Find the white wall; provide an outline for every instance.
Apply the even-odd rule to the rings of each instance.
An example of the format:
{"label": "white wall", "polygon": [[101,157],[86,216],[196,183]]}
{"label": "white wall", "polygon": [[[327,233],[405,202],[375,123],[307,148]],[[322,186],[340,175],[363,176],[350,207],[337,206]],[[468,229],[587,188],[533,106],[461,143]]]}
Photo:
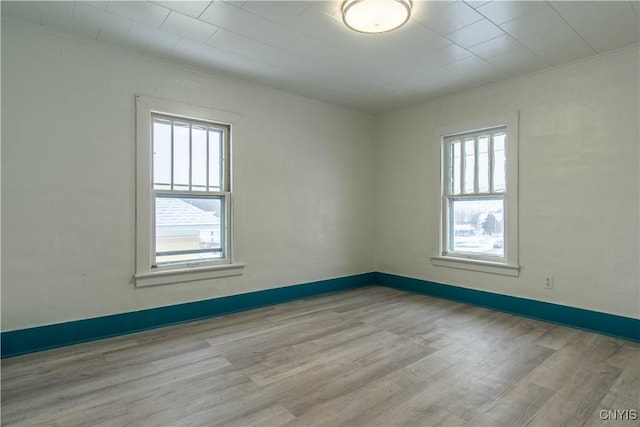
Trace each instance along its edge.
{"label": "white wall", "polygon": [[[637,46],[630,49],[580,62],[572,65],[426,103],[378,117],[375,134],[376,204],[376,270],[416,278],[632,317],[640,318],[639,251],[639,65],[638,50]],[[445,125],[488,117],[511,111],[520,111],[519,164],[519,241],[521,273],[517,278],[432,266],[429,257],[438,253],[439,213],[439,146],[434,130]],[[542,289],[545,275],[553,275],[555,290]]]}
{"label": "white wall", "polygon": [[[11,22],[2,23],[2,331],[206,299],[376,270],[395,274],[639,318],[639,208],[638,53],[636,48],[395,112],[377,118],[274,91],[219,79],[177,67],[53,35]],[[242,139],[235,141],[235,191],[236,260],[248,263],[244,276],[140,289],[134,288],[134,94],[159,97],[242,114]],[[433,130],[444,125],[520,110],[520,278],[432,267],[429,257],[438,251],[438,145]],[[554,275],[555,291],[546,291],[541,287],[545,275]]]}
{"label": "white wall", "polygon": [[[10,330],[199,300],[373,271],[373,117],[271,90],[219,79],[158,62],[49,34],[12,22],[2,23],[2,330]],[[134,272],[134,123],[136,93],[242,114],[240,138],[234,141],[235,237],[236,261],[247,263],[244,276],[138,289],[131,283]]]}

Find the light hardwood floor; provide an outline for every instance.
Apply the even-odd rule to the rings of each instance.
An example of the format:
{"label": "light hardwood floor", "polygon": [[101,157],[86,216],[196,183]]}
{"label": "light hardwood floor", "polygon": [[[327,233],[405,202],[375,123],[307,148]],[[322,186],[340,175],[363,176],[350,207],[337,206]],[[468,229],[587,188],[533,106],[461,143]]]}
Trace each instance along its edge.
{"label": "light hardwood floor", "polygon": [[631,413],[617,413],[626,420],[601,420],[601,410],[640,411],[640,344],[467,305],[379,287],[371,287],[288,303],[216,318],[2,360],[2,425],[119,426],[245,425],[328,426],[446,425],[451,426],[579,425],[638,426]]}

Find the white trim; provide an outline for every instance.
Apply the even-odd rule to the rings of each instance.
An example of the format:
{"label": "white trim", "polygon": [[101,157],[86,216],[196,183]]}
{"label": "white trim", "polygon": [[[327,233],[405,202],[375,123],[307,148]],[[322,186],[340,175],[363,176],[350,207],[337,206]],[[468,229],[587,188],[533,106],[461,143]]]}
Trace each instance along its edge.
{"label": "white trim", "polygon": [[[434,137],[439,148],[438,164],[440,175],[440,207],[438,255],[431,257],[433,265],[507,275],[519,276],[518,247],[518,153],[519,115],[517,111],[492,117],[453,124],[444,125],[436,129]],[[495,262],[483,260],[481,254],[476,258],[460,258],[453,254],[447,254],[446,243],[447,236],[445,210],[445,186],[447,185],[445,157],[444,149],[445,137],[453,135],[470,133],[502,126],[506,126],[506,137],[505,152],[507,165],[505,178],[506,190],[504,194],[504,216],[505,220],[504,239],[504,253],[503,262]]]}
{"label": "white trim", "polygon": [[432,264],[436,266],[453,268],[476,271],[504,275],[515,276],[519,275],[520,266],[475,259],[459,258],[448,256],[433,256],[431,258]]}
{"label": "white trim", "polygon": [[[243,117],[239,114],[150,97],[137,95],[136,100],[136,266],[134,278],[137,287],[208,279],[242,274],[243,264],[235,263],[233,249],[233,198],[230,192],[207,192],[208,195],[224,195],[225,199],[226,219],[224,223],[226,231],[226,245],[227,257],[222,261],[205,261],[194,267],[184,264],[159,268],[152,268],[155,259],[153,245],[155,229],[152,216],[155,193],[163,190],[153,191],[152,174],[152,155],[151,150],[152,114],[157,113],[201,121],[219,123],[230,127],[227,137],[228,141],[223,149],[223,155],[230,156],[225,178],[228,179],[228,190],[232,189],[231,172],[233,158],[231,154],[232,138],[238,134],[237,124]],[[189,191],[181,193],[188,195]]]}
{"label": "white trim", "polygon": [[193,281],[210,279],[224,277],[238,276],[243,274],[243,269],[247,265],[239,262],[234,264],[230,264],[202,267],[184,268],[169,270],[156,271],[147,273],[137,273],[135,276],[136,287],[144,287]]}

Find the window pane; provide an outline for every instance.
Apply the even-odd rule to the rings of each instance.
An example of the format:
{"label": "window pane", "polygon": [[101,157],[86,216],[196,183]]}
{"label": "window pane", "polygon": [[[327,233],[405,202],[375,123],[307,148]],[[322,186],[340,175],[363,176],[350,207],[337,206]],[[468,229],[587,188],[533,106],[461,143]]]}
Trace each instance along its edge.
{"label": "window pane", "polygon": [[174,189],[181,190],[189,190],[190,144],[190,126],[188,123],[174,122],[173,130],[174,128],[173,175]]}
{"label": "window pane", "polygon": [[489,184],[489,136],[480,136],[478,139],[478,192],[482,193],[486,193],[490,191]]}
{"label": "window pane", "polygon": [[209,131],[209,191],[222,191],[222,154],[223,133],[221,130],[210,128]]}
{"label": "window pane", "polygon": [[171,121],[159,119],[154,119],[153,124],[153,177],[154,189],[171,189]]}
{"label": "window pane", "polygon": [[493,178],[494,192],[504,192],[506,188],[505,179],[505,168],[506,164],[505,147],[506,134],[497,134],[493,135],[493,149],[494,159]]}
{"label": "window pane", "polygon": [[449,200],[449,213],[448,248],[449,252],[459,252],[504,257],[504,218],[503,197],[492,197],[490,198],[455,198]]}
{"label": "window pane", "polygon": [[156,250],[156,264],[160,265],[172,263],[190,263],[225,258],[223,237],[224,225],[221,219],[224,206],[224,199],[218,196],[206,197],[171,196],[164,194],[157,194],[156,199],[155,212]]}
{"label": "window pane", "polygon": [[475,184],[475,141],[473,138],[465,140],[465,160],[464,183],[464,193],[473,193]]}
{"label": "window pane", "polygon": [[451,169],[451,194],[461,194],[461,180],[460,182],[461,174],[461,145],[460,141],[454,141],[451,145],[451,156],[452,160]]}
{"label": "window pane", "polygon": [[192,158],[191,162],[192,184],[192,191],[207,191],[207,185],[207,128],[193,125],[192,128]]}

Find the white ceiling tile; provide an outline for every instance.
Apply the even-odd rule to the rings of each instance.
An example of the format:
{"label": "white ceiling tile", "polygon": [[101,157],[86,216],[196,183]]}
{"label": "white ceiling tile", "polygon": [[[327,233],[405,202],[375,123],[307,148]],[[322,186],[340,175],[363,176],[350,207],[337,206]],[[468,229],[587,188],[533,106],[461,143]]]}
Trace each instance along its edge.
{"label": "white ceiling tile", "polygon": [[561,14],[572,28],[598,52],[604,52],[638,42],[640,31],[640,19],[629,1],[622,2],[594,2],[567,11]]}
{"label": "white ceiling tile", "polygon": [[330,47],[317,40],[286,27],[263,18],[247,11],[227,4],[223,2],[216,1],[202,14],[201,19],[217,26],[260,42],[306,58],[315,58],[329,51]]}
{"label": "white ceiling tile", "polygon": [[222,51],[231,52],[249,58],[259,62],[281,67],[285,66],[291,68],[300,67],[302,60],[292,54],[238,34],[233,33],[227,30],[221,29],[206,43]]}
{"label": "white ceiling tile", "polygon": [[406,72],[408,82],[417,82],[423,85],[425,81],[429,81],[435,79],[435,78],[439,79],[441,75],[448,74],[452,74],[448,68],[429,63],[424,64]]}
{"label": "white ceiling tile", "polygon": [[107,11],[136,21],[156,28],[161,25],[169,14],[170,10],[166,8],[150,2],[140,1],[110,1],[107,7]]}
{"label": "white ceiling tile", "polygon": [[369,58],[359,58],[358,61],[353,61],[353,57],[347,52],[336,49],[327,53],[320,57],[314,60],[315,70],[310,70],[310,74],[311,79],[329,80],[333,83],[340,82],[353,78],[358,79],[362,76],[373,78],[373,76],[378,75],[380,69],[383,65],[379,61],[371,63]]}
{"label": "white ceiling tile", "polygon": [[579,1],[577,0],[562,0],[560,1],[547,1],[548,4],[558,12],[561,13],[593,2],[594,0]]}
{"label": "white ceiling tile", "polygon": [[428,54],[422,58],[423,63],[433,66],[444,66],[461,60],[471,56],[473,54],[466,49],[465,49],[455,44],[452,44],[443,48]]}
{"label": "white ceiling tile", "polygon": [[219,28],[210,24],[182,14],[175,11],[172,11],[162,25],[161,29],[177,35],[201,42],[206,42]]}
{"label": "white ceiling tile", "polygon": [[278,1],[264,0],[262,1],[248,1],[241,7],[244,9],[261,16],[269,20],[279,23],[288,23],[310,7],[309,2],[297,1]]}
{"label": "white ceiling tile", "polygon": [[522,45],[510,36],[507,34],[503,35],[482,43],[469,48],[472,53],[485,59],[495,56],[501,55],[522,48]]}
{"label": "white ceiling tile", "polygon": [[259,19],[252,27],[246,28],[242,34],[246,36],[297,55],[303,57],[313,59],[333,49],[330,46],[316,39],[297,32],[289,28],[275,24],[267,20]]}
{"label": "white ceiling tile", "polygon": [[435,11],[420,18],[420,22],[435,31],[443,35],[451,33],[464,27],[480,20],[483,18],[475,9],[462,2],[456,2]]}
{"label": "white ceiling tile", "polygon": [[596,52],[601,53],[640,42],[640,23],[637,15],[627,14],[623,14],[618,17],[615,24],[609,30],[600,26],[592,26],[581,29],[577,29],[578,33],[583,37]]}
{"label": "white ceiling tile", "polygon": [[547,5],[528,14],[512,20],[500,25],[500,27],[515,38],[517,39],[545,31],[550,28],[557,26],[566,24],[562,17],[552,8]]}
{"label": "white ceiling tile", "polygon": [[154,1],[154,3],[167,8],[195,18],[198,18],[211,2],[211,0],[201,1],[191,1],[186,0],[182,1]]}
{"label": "white ceiling tile", "polygon": [[424,81],[423,91],[429,92],[431,96],[441,96],[463,90],[462,88],[469,87],[469,83],[462,77],[456,74],[449,72],[439,74],[437,75],[431,76]]}
{"label": "white ceiling tile", "polygon": [[617,19],[620,15],[628,13],[633,15],[634,11],[630,1],[608,1],[604,2],[590,2],[560,13],[570,25],[586,26],[589,25],[596,25],[603,22],[609,25],[615,25]]}
{"label": "white ceiling tile", "polygon": [[262,63],[231,52],[220,52],[216,54],[214,61],[209,61],[206,57],[194,58],[187,63],[189,64],[199,66],[207,65],[221,72],[233,77],[247,80],[254,81],[262,76],[266,78],[272,78],[281,74],[285,71],[271,65]]}
{"label": "white ceiling tile", "polygon": [[194,59],[194,58],[198,58],[202,61],[210,65],[214,63],[215,58],[222,53],[219,49],[209,46],[203,43],[193,41],[193,40],[182,38],[175,45],[171,50],[173,55],[180,58],[180,62],[185,63]]}
{"label": "white ceiling tile", "polygon": [[[457,92],[490,82],[568,62],[637,41],[639,2],[576,2],[434,1],[414,0],[413,17],[402,29],[381,35],[367,35],[354,32],[344,26],[340,14],[341,1],[216,1],[92,2],[2,2],[2,15],[82,37],[87,37],[117,47],[189,66],[205,72],[240,80],[246,80],[374,113],[402,107],[433,97]],[[500,30],[490,24],[501,23]]]}
{"label": "white ceiling tile", "polygon": [[505,77],[505,73],[482,59],[474,56],[473,56],[448,65],[445,67],[450,71],[464,78],[477,79],[484,79],[496,76]]}
{"label": "white ceiling tile", "polygon": [[508,73],[477,57],[471,57],[447,66],[450,72],[455,74],[460,77],[460,89],[475,87],[499,81],[511,77]]}
{"label": "white ceiling tile", "polygon": [[587,57],[596,53],[576,32],[567,25],[561,25],[546,30],[540,33],[519,39],[521,43],[547,62],[553,65],[558,65],[568,62]]}
{"label": "white ceiling tile", "polygon": [[308,8],[293,20],[286,25],[297,31],[317,39],[325,43],[335,46],[340,46],[344,43],[351,43],[355,40],[366,40],[367,36],[370,39],[372,35],[357,33],[348,29],[340,19],[314,8]]}
{"label": "white ceiling tile", "polygon": [[340,12],[342,3],[338,1],[332,0],[309,0],[300,3],[307,3],[310,8],[332,15],[337,13],[338,15]]}
{"label": "white ceiling tile", "polygon": [[314,58],[329,50],[329,47],[318,41],[278,24],[263,18],[248,11],[224,2],[214,1],[206,11],[202,14],[200,19],[222,28],[274,47],[308,58]]}
{"label": "white ceiling tile", "polygon": [[133,22],[132,20],[116,15],[109,13],[102,9],[96,8],[80,3],[76,3],[74,7],[73,16],[73,26],[85,33],[91,33],[97,31],[96,37],[100,40],[104,41],[114,38],[124,39]]}
{"label": "white ceiling tile", "polygon": [[[236,7],[240,8],[245,4],[247,3],[247,0],[222,0],[223,2],[233,6]],[[216,1],[221,1],[219,0],[213,0]],[[256,0],[259,1],[263,1],[261,0]],[[285,0],[288,1],[290,0]]]}
{"label": "white ceiling tile", "polygon": [[[412,56],[416,58],[420,63],[420,58],[432,52],[436,51],[452,44],[451,41],[426,27],[417,23],[414,25],[409,25],[392,32],[378,36],[374,35],[364,35],[353,32],[347,34],[348,38],[357,37],[361,42],[360,49],[367,49],[369,54],[376,58],[388,55],[389,61],[394,61],[394,58],[405,58],[410,62],[415,62]],[[402,45],[402,49],[397,48]]]}
{"label": "white ceiling tile", "polygon": [[242,34],[247,28],[251,28],[257,21],[259,17],[247,11],[226,2],[218,1],[214,1],[209,6],[200,16],[200,20],[228,30]]}
{"label": "white ceiling tile", "polygon": [[73,14],[73,20],[78,24],[82,24],[95,27],[99,30],[109,30],[113,32],[120,33],[125,36],[129,29],[133,21],[130,19],[126,18],[107,12],[102,9],[95,8],[81,3],[75,3]]}
{"label": "white ceiling tile", "polygon": [[505,34],[504,31],[490,21],[484,19],[467,26],[450,34],[447,35],[447,38],[462,47],[467,48],[484,42]]}
{"label": "white ceiling tile", "polygon": [[488,19],[499,25],[532,12],[545,6],[547,4],[543,1],[493,1],[478,8],[477,10]]}
{"label": "white ceiling tile", "polygon": [[132,44],[145,47],[150,46],[158,50],[171,50],[181,38],[175,35],[147,25],[138,22],[134,22],[131,27],[126,37]]}
{"label": "white ceiling tile", "polygon": [[465,3],[470,6],[477,10],[478,8],[491,2],[491,0],[464,0]]}
{"label": "white ceiling tile", "polygon": [[498,55],[492,57],[486,60],[489,63],[514,76],[530,73],[536,71],[549,67],[549,64],[526,48],[521,48]]}
{"label": "white ceiling tile", "polygon": [[408,74],[397,70],[370,68],[368,70],[366,80],[370,81],[374,81],[378,83],[386,86],[395,88],[399,89],[406,86],[404,85],[409,82]]}
{"label": "white ceiling tile", "polygon": [[107,1],[87,0],[89,1],[77,1],[74,3],[78,4],[82,4],[96,8],[104,10],[106,10],[107,4],[108,6],[108,1]]}
{"label": "white ceiling tile", "polygon": [[355,89],[360,91],[369,95],[378,96],[386,96],[392,94],[397,94],[398,89],[375,81],[365,81],[354,87]]}
{"label": "white ceiling tile", "polygon": [[424,1],[414,1],[412,9],[411,19],[421,21],[429,16],[434,14],[436,11],[449,6],[457,2],[459,0],[452,0]]}
{"label": "white ceiling tile", "polygon": [[293,30],[263,18],[248,11],[224,2],[214,1],[199,19],[233,32],[263,43],[303,57],[314,58],[329,50],[329,46]]}

